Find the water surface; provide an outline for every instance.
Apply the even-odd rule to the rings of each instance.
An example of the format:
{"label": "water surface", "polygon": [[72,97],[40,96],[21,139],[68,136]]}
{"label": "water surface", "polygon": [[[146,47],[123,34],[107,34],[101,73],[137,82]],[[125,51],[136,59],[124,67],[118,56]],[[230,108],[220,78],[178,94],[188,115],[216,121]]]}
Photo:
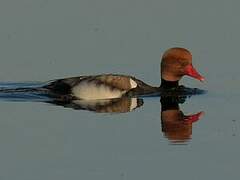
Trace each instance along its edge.
{"label": "water surface", "polygon": [[14,102],[6,100],[0,100],[0,142],[1,146],[0,155],[0,179],[16,179],[20,180],[45,179],[146,179],[224,179],[234,180],[238,178],[240,162],[238,157],[240,148],[239,137],[240,120],[239,115],[240,88],[239,83],[239,34],[240,30],[239,17],[239,2],[235,1],[169,1],[136,1],[132,0],[114,1],[104,0],[100,1],[92,0],[73,1],[51,0],[32,1],[28,0],[22,1],[0,1],[0,19],[1,23],[0,36],[0,82],[44,82],[53,79],[81,75],[105,73],[117,73],[130,74],[150,84],[156,85],[160,83],[159,70],[159,58],[165,49],[176,46],[188,48],[193,54],[193,64],[206,79],[206,83],[201,83],[189,78],[184,78],[181,83],[190,87],[208,89],[208,94],[188,98],[183,104],[179,104],[179,109],[186,115],[194,114],[203,111],[204,115],[188,129],[190,133],[188,140],[176,143],[169,139],[169,134],[164,133],[161,116],[162,108],[159,97],[143,98],[143,105],[130,112],[122,113],[96,113],[84,110],[78,110],[44,102]]}

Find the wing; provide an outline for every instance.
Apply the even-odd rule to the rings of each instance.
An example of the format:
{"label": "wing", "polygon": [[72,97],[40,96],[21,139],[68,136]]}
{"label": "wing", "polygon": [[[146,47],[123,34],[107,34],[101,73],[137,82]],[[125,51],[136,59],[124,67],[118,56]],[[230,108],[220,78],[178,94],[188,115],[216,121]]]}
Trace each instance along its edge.
{"label": "wing", "polygon": [[109,74],[105,74],[103,75],[99,75],[91,77],[87,80],[91,81],[95,81],[100,84],[104,84],[114,89],[114,88],[125,91],[129,91],[129,90],[137,87],[137,83],[135,82],[131,76],[121,75]]}
{"label": "wing", "polygon": [[77,77],[73,77],[61,79],[53,80],[47,83],[48,84],[42,87],[52,91],[53,92],[57,94],[64,95],[70,94],[71,92],[71,88],[80,82],[84,79],[90,77],[88,76],[81,76]]}

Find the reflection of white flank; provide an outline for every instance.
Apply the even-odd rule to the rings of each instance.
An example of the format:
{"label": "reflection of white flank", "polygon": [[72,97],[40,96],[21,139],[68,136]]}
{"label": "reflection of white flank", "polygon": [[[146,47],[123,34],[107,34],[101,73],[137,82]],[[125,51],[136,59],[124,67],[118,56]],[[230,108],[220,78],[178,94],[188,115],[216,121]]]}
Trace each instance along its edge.
{"label": "reflection of white flank", "polygon": [[112,89],[108,86],[104,84],[98,85],[97,86],[95,82],[88,82],[84,81],[80,83],[77,86],[73,87],[72,91],[73,95],[81,99],[87,99],[91,100],[96,99],[102,99],[117,98],[121,97],[126,91],[121,91],[116,89]]}
{"label": "reflection of white flank", "polygon": [[131,111],[136,108],[138,104],[137,103],[137,98],[131,98],[131,100],[130,111]]}
{"label": "reflection of white flank", "polygon": [[103,106],[108,104],[112,101],[110,100],[104,99],[106,100],[74,100],[73,103],[80,106],[80,107],[90,109],[88,108],[92,109],[95,109],[97,105]]}

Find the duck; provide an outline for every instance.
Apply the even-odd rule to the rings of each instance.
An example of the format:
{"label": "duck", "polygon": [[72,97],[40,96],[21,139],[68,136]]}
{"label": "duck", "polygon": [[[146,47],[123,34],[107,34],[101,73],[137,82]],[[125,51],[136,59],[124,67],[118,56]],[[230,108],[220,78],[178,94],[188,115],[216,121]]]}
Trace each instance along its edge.
{"label": "duck", "polygon": [[118,74],[108,74],[92,75],[73,77],[61,79],[58,79],[48,82],[43,88],[47,90],[52,96],[56,96],[65,99],[79,99],[88,100],[111,99],[125,97],[131,97],[135,96],[155,93],[160,91],[174,88],[179,87],[179,82],[184,75],[189,76],[196,79],[200,81],[204,81],[204,77],[198,73],[198,71],[193,67],[192,62],[192,55],[190,51],[185,48],[178,47],[174,47],[167,50],[163,53],[161,60],[161,82],[160,86],[152,86],[134,77],[134,76]]}

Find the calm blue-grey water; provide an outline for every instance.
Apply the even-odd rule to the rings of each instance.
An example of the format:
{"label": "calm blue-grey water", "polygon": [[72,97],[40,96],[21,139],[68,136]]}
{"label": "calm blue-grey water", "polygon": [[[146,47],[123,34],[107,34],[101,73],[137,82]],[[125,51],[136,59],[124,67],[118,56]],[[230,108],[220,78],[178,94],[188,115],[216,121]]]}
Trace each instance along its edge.
{"label": "calm blue-grey water", "polygon": [[[105,179],[141,180],[148,179],[169,179],[200,180],[204,179],[235,180],[240,176],[239,168],[240,164],[239,154],[240,148],[240,120],[239,103],[240,99],[239,56],[240,29],[239,10],[240,2],[231,0],[227,1],[189,1],[165,0],[161,1],[149,0],[124,0],[120,1],[112,0],[83,0],[79,1],[47,0],[1,0],[0,5],[0,82],[4,83],[29,82],[43,82],[58,78],[80,75],[106,73],[116,73],[131,74],[154,86],[160,83],[159,67],[160,57],[165,50],[171,47],[178,46],[188,48],[193,53],[193,64],[206,79],[205,84],[186,77],[180,82],[190,87],[195,87],[208,90],[207,94],[188,98],[183,104],[179,104],[179,109],[186,115],[191,115],[203,111],[204,115],[195,123],[188,125],[178,134],[174,134],[168,131],[172,127],[161,119],[161,105],[159,97],[153,97],[143,98],[144,104],[129,113],[97,113],[69,108],[44,102],[15,102],[3,98],[0,102],[0,179],[25,180]],[[188,140],[177,142],[171,140],[181,137]]]}

